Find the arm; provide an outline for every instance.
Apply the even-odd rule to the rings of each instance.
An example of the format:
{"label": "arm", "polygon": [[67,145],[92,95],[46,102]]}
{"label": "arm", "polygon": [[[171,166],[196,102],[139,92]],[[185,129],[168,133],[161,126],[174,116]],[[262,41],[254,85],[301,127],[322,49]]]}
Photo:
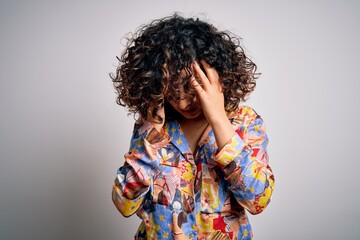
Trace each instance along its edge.
{"label": "arm", "polygon": [[[252,214],[257,214],[261,212],[266,208],[270,201],[274,187],[274,177],[271,169],[268,163],[268,156],[267,152],[268,138],[266,132],[266,128],[262,118],[250,107],[243,107],[237,118],[244,122],[236,127],[236,133],[220,151],[214,156],[214,160],[217,164],[225,173],[225,178],[230,184],[229,188],[240,205],[241,205]],[[239,120],[235,119],[235,122]]]}
{"label": "arm", "polygon": [[135,124],[130,146],[130,150],[124,155],[125,161],[124,165],[118,169],[114,185],[112,191],[112,200],[118,210],[126,217],[128,217],[135,213],[141,206],[146,194],[149,192],[154,174],[159,165],[159,160],[157,150],[161,148],[168,143],[169,139],[168,135],[162,130],[158,131],[152,123],[145,121],[143,125]]}
{"label": "arm", "polygon": [[194,78],[191,82],[197,93],[202,105],[203,111],[214,132],[218,150],[213,159],[217,164],[225,173],[225,178],[230,184],[230,188],[239,204],[253,214],[258,214],[267,206],[270,200],[274,186],[274,177],[271,169],[268,163],[268,157],[266,149],[268,142],[265,126],[261,118],[254,110],[249,107],[245,107],[241,109],[235,122],[243,122],[243,124],[234,128],[227,118],[224,107],[224,98],[217,71],[202,60],[201,63],[206,73],[206,75],[201,69],[198,63],[194,62],[193,68],[200,81],[200,85]]}

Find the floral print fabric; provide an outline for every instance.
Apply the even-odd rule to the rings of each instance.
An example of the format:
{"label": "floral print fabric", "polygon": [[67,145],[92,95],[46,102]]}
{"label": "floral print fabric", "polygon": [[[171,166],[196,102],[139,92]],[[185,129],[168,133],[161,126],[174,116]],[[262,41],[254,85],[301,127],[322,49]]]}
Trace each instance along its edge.
{"label": "floral print fabric", "polygon": [[274,187],[274,177],[268,162],[268,155],[266,150],[268,143],[268,139],[263,119],[250,106],[241,106],[238,110],[228,115],[236,133],[221,150],[217,148],[215,137],[210,125],[206,129],[200,139],[197,152],[193,155],[178,122],[174,121],[166,122],[161,132],[157,131],[151,123],[135,124],[129,152],[125,153],[125,164],[118,169],[113,190],[113,201],[118,210],[126,217],[136,213],[142,220],[134,239],[252,239],[253,235],[246,211],[252,214],[258,214],[266,208],[270,201]]}

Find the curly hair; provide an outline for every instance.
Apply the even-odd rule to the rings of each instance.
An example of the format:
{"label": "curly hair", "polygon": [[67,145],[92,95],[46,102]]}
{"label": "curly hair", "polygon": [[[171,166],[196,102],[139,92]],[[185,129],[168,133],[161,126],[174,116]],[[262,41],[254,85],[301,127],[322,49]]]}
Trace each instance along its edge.
{"label": "curly hair", "polygon": [[[240,44],[240,38],[227,31],[220,31],[212,25],[199,19],[185,18],[175,13],[174,15],[155,20],[146,25],[141,26],[132,36],[127,38],[127,46],[119,59],[119,65],[116,70],[116,74],[109,73],[118,94],[116,104],[126,107],[130,113],[139,114],[142,119],[146,119],[149,107],[153,107],[152,116],[161,122],[162,118],[155,113],[165,105],[165,118],[175,118],[179,116],[167,101],[180,101],[180,87],[188,94],[196,94],[190,83],[192,73],[191,66],[194,60],[205,60],[207,64],[215,68],[219,75],[219,80],[222,85],[225,104],[224,108],[228,113],[236,109],[241,101],[245,102],[248,96],[255,88],[258,76],[257,67],[245,54],[243,48]],[[181,70],[187,74],[180,74]]]}

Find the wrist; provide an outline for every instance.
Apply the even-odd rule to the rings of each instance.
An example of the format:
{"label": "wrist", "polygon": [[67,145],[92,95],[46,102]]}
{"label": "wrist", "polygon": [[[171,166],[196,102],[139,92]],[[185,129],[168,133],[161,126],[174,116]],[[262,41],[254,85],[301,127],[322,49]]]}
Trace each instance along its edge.
{"label": "wrist", "polygon": [[232,138],[235,133],[235,131],[231,123],[224,112],[224,114],[220,114],[217,118],[209,120],[208,120],[213,130],[218,148],[220,150],[225,146],[228,141]]}
{"label": "wrist", "polygon": [[214,114],[210,114],[207,118],[208,118],[208,122],[209,122],[211,126],[214,126],[226,123],[227,122],[229,122],[229,120],[226,114],[225,110],[223,111],[218,111]]}

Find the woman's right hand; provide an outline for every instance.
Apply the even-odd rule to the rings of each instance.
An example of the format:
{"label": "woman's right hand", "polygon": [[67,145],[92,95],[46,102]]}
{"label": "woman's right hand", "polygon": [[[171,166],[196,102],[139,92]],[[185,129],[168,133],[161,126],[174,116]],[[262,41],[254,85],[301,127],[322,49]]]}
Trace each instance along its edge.
{"label": "woman's right hand", "polygon": [[152,113],[154,108],[155,108],[156,104],[157,103],[152,103],[149,108],[147,112],[147,121],[149,121],[160,133],[165,121],[165,112],[164,105],[163,103],[163,107],[157,111],[157,115],[161,117],[162,118],[162,122],[160,124],[160,121],[158,119],[154,118]]}

